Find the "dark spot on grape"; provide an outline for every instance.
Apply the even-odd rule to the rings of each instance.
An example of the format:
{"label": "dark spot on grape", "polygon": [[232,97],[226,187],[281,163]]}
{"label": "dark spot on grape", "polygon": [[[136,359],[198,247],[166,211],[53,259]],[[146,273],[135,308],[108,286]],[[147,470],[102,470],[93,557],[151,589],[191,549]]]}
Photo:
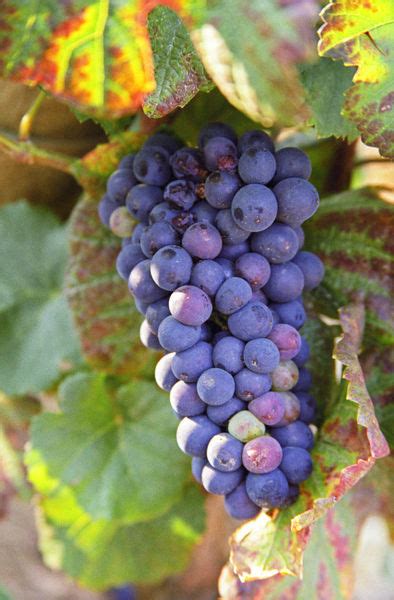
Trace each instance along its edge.
{"label": "dark spot on grape", "polygon": [[240,208],[236,208],[234,211],[234,215],[238,220],[242,221],[244,217],[244,214],[242,209]]}
{"label": "dark spot on grape", "polygon": [[175,258],[176,252],[172,249],[171,248],[163,250],[162,254],[162,258],[167,259],[172,259],[174,256]]}
{"label": "dark spot on grape", "polygon": [[216,171],[212,173],[209,178],[209,181],[213,183],[218,183],[221,179],[221,175],[220,171]]}
{"label": "dark spot on grape", "polygon": [[148,168],[147,161],[143,161],[138,165],[139,175],[143,177],[145,177],[146,176],[148,172]]}

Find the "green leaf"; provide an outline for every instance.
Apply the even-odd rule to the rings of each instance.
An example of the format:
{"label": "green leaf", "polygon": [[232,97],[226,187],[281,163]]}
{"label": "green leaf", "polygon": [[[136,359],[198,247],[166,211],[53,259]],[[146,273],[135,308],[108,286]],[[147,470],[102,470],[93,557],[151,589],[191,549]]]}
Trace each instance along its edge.
{"label": "green leaf", "polygon": [[0,600],[12,600],[11,596],[9,594],[6,589],[2,587],[4,586],[0,586]]}
{"label": "green leaf", "polygon": [[79,361],[78,345],[66,301],[62,293],[63,276],[66,259],[66,238],[65,229],[50,212],[31,207],[23,201],[7,205],[0,209],[0,260],[1,268],[0,297],[0,387],[6,394],[17,395],[44,390],[54,383],[64,369],[66,361]]}
{"label": "green leaf", "polygon": [[184,107],[197,93],[201,89],[208,91],[211,87],[203,66],[194,48],[187,30],[184,24],[175,12],[164,6],[157,6],[148,16],[148,29],[154,57],[156,89],[144,99],[143,110],[151,118],[161,118],[179,107]]}
{"label": "green leaf", "polygon": [[294,505],[286,509],[269,514],[263,513],[237,530],[230,541],[232,566],[243,581],[271,577],[278,574],[302,575],[302,555],[308,541],[311,525],[331,508],[372,468],[376,459],[386,456],[389,451],[387,443],[379,428],[371,399],[368,394],[358,356],[362,338],[364,316],[362,306],[354,305],[342,310],[340,316],[343,334],[335,344],[334,357],[344,366],[343,379],[348,383],[342,385],[335,404],[330,403],[330,409],[320,430],[312,454],[314,469],[312,475],[301,487],[300,497]]}
{"label": "green leaf", "polygon": [[345,99],[344,94],[351,84],[354,73],[354,69],[345,68],[342,64],[325,58],[320,58],[317,62],[303,65],[301,69],[301,79],[306,91],[306,100],[312,112],[311,124],[315,126],[318,137],[325,137],[334,136],[340,138],[347,138],[351,141],[358,137],[358,131],[354,124],[341,115]]}
{"label": "green leaf", "polygon": [[310,55],[313,48],[313,26],[316,16],[317,3],[309,0],[297,11],[277,0],[268,0],[263,3],[258,0],[242,0],[230,3],[223,0],[218,0],[210,5],[204,25],[193,32],[192,38],[198,50],[207,71],[222,93],[234,106],[265,127],[270,127],[275,122],[286,125],[304,121],[308,115],[304,100],[303,88],[299,80],[296,64]]}
{"label": "green leaf", "polygon": [[374,343],[389,345],[393,342],[394,331],[390,319],[391,270],[393,261],[392,248],[392,231],[394,224],[394,210],[393,206],[381,200],[378,191],[371,188],[362,188],[341,193],[323,199],[318,212],[305,227],[307,248],[317,253],[323,259],[326,269],[324,281],[312,295],[319,309],[332,317],[336,317],[336,309],[358,298],[364,299],[367,311],[367,322],[366,339],[369,344]]}
{"label": "green leaf", "polygon": [[176,421],[168,405],[168,395],[157,389],[153,382],[135,381],[119,388],[115,387],[102,375],[80,373],[67,378],[60,388],[61,414],[46,413],[33,419],[31,434],[32,447],[48,466],[49,474],[72,488],[81,507],[94,518],[117,519],[130,523],[146,520],[161,515],[180,498],[186,481],[189,477],[190,461],[178,451],[175,439]]}
{"label": "green leaf", "polygon": [[66,293],[80,339],[84,358],[94,367],[110,373],[147,375],[152,376],[155,354],[143,347],[139,338],[139,329],[142,318],[136,309],[125,282],[120,278],[115,268],[116,258],[120,250],[119,239],[101,224],[97,212],[97,204],[85,198],[77,204],[71,217],[70,228],[70,253],[66,276]]}
{"label": "green leaf", "polygon": [[370,2],[354,2],[350,0],[335,0],[326,6],[322,14],[324,24],[320,30],[319,51],[321,55],[343,60],[345,65],[358,67],[353,79],[355,85],[350,88],[346,95],[344,114],[356,124],[365,143],[377,147],[383,156],[394,157],[393,118],[393,100],[394,96],[393,83],[394,76],[393,63],[394,41],[394,0],[374,0]]}

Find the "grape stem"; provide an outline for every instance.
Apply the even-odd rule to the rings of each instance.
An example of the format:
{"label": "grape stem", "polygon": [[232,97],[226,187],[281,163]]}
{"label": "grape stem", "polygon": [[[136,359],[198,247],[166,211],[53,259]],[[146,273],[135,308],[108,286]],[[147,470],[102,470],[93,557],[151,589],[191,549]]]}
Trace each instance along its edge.
{"label": "grape stem", "polygon": [[38,112],[39,108],[41,107],[42,103],[46,96],[45,92],[41,90],[38,94],[28,110],[22,117],[20,121],[19,128],[19,141],[26,141],[30,139],[30,135],[32,127],[35,117]]}

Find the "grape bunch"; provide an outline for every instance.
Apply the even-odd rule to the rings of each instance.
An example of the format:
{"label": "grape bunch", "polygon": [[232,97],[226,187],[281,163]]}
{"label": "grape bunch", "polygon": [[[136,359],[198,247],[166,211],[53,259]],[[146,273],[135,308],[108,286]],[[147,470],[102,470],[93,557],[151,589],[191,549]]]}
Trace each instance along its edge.
{"label": "grape bunch", "polygon": [[264,131],[250,131],[238,138],[230,126],[211,122],[200,131],[198,148],[184,146],[179,139],[165,132],[158,132],[148,139],[138,153],[124,157],[107,182],[107,190],[98,207],[101,221],[124,240],[116,264],[119,275],[127,282],[137,308],[144,316],[140,331],[141,341],[146,347],[165,352],[156,365],[155,375],[158,386],[169,392],[171,407],[179,419],[177,441],[181,450],[192,457],[192,473],[208,492],[225,496],[225,509],[235,519],[253,518],[260,510],[287,506],[298,498],[300,483],[308,478],[312,470],[310,451],[313,445],[316,402],[310,393],[311,375],[305,367],[310,351],[307,341],[299,332],[306,319],[301,292],[317,287],[325,272],[321,259],[303,249],[304,237],[301,225],[316,212],[319,202],[318,192],[309,181],[311,166],[308,157],[298,148],[285,147],[276,151],[270,137]]}

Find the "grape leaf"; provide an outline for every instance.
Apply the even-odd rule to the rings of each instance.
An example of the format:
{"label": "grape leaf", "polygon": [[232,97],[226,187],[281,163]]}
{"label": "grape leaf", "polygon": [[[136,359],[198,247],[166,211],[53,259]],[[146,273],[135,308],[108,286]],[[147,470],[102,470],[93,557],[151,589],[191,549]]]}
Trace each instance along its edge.
{"label": "grape leaf", "polygon": [[310,55],[313,47],[313,24],[316,17],[317,5],[313,0],[309,0],[298,6],[289,6],[277,0],[270,0],[262,3],[257,0],[242,0],[230,3],[223,0],[219,0],[210,6],[204,24],[193,32],[192,37],[207,71],[222,93],[234,106],[265,127],[270,127],[275,122],[286,125],[304,121],[308,113],[304,102],[303,89],[299,81],[296,64]]}
{"label": "grape leaf", "polygon": [[331,410],[319,432],[312,455],[314,466],[312,476],[302,485],[299,499],[293,506],[272,514],[261,513],[256,519],[245,524],[236,531],[230,541],[231,551],[230,560],[235,571],[242,581],[267,578],[279,574],[302,575],[302,555],[311,534],[311,525],[331,508],[372,468],[376,459],[386,456],[389,451],[387,443],[379,428],[373,409],[373,405],[366,388],[358,357],[362,336],[364,316],[362,305],[354,305],[340,311],[340,319],[344,335],[335,344],[334,357],[344,366],[343,379],[349,383],[341,385],[335,405],[331,404]]}
{"label": "grape leaf", "polygon": [[365,143],[377,147],[383,156],[394,157],[394,141],[393,130],[394,126],[393,109],[394,94],[393,85],[394,74],[393,69],[394,35],[394,0],[373,0],[369,2],[354,2],[350,0],[335,0],[326,6],[321,15],[324,23],[320,30],[319,55],[342,60],[345,65],[358,67],[353,79],[354,85],[347,91],[344,111],[344,115],[353,121],[358,128]]}
{"label": "grape leaf", "polygon": [[193,46],[187,29],[176,13],[164,6],[158,6],[148,15],[148,29],[154,58],[156,87],[145,99],[143,105],[144,112],[151,118],[161,118],[179,107],[184,107],[197,93],[201,88],[208,92],[211,87],[203,66]]}
{"label": "grape leaf", "polygon": [[132,581],[136,583],[154,583],[185,568],[190,557],[191,551],[200,538],[204,527],[203,497],[195,487],[187,486],[178,500],[167,512],[158,518],[133,525],[127,525],[115,520],[110,521],[105,519],[93,520],[79,505],[71,488],[63,485],[57,480],[50,477],[45,465],[34,450],[29,452],[29,476],[36,490],[40,493],[38,528],[40,548],[46,563],[51,568],[64,570],[84,586],[100,590]]}
{"label": "grape leaf", "polygon": [[91,0],[42,0],[36,4],[19,0],[4,0],[0,22],[0,45],[2,49],[1,74],[31,85],[41,85],[44,89],[78,108],[103,116],[118,117],[133,113],[139,108],[146,94],[153,91],[155,87],[153,63],[146,22],[148,14],[157,4],[168,4],[191,22],[193,15],[200,16],[203,0],[152,0],[148,2],[121,0],[113,1]]}
{"label": "grape leaf", "polygon": [[378,191],[371,188],[362,188],[341,193],[323,199],[318,212],[305,227],[307,248],[317,253],[324,261],[326,272],[323,282],[313,294],[319,309],[335,318],[337,308],[357,298],[363,298],[367,309],[367,320],[366,339],[369,344],[375,343],[389,345],[393,343],[394,332],[391,321],[391,277],[393,258],[393,242],[394,210],[393,206],[381,200]]}
{"label": "grape leaf", "polygon": [[66,301],[62,293],[63,277],[66,259],[66,228],[50,213],[21,201],[0,208],[0,251],[1,271],[0,296],[0,387],[6,394],[17,395],[44,390],[55,382],[67,365],[66,361],[78,362],[80,358],[77,339],[73,327]]}
{"label": "grape leaf", "polygon": [[351,141],[358,137],[358,131],[354,124],[341,114],[345,100],[344,94],[351,84],[354,70],[345,67],[340,63],[325,58],[321,58],[312,64],[301,65],[301,79],[306,91],[306,98],[312,113],[311,124],[315,126],[318,137],[325,137],[334,136],[340,138],[346,138]]}
{"label": "grape leaf", "polygon": [[169,409],[167,395],[159,390],[152,381],[133,381],[119,388],[113,387],[110,380],[101,375],[79,373],[66,379],[59,389],[61,414],[45,413],[32,420],[31,441],[33,448],[47,464],[50,475],[71,486],[79,503],[94,518],[117,519],[130,523],[146,520],[161,515],[180,498],[185,482],[189,476],[190,464],[186,457],[178,451],[175,439],[176,420]]}
{"label": "grape leaf", "polygon": [[70,225],[70,254],[66,276],[66,294],[81,342],[83,355],[88,362],[97,368],[110,373],[124,373],[151,376],[156,356],[141,345],[139,338],[139,329],[142,318],[136,309],[125,282],[121,280],[115,269],[116,257],[120,249],[119,240],[100,223],[97,213],[97,204],[85,198],[78,203],[72,215]]}

